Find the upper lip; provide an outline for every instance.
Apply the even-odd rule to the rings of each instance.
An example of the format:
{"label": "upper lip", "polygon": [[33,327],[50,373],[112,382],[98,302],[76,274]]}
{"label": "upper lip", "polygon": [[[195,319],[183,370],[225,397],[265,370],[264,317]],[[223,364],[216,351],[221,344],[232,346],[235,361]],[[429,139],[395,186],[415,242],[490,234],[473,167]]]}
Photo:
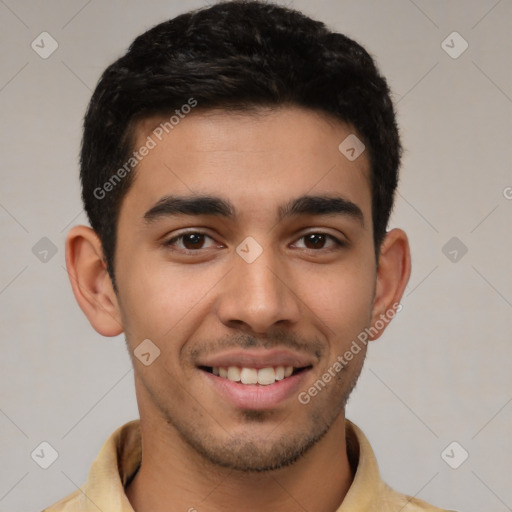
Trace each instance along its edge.
{"label": "upper lip", "polygon": [[300,368],[311,366],[313,362],[311,357],[306,355],[282,349],[264,350],[256,350],[240,349],[242,350],[229,351],[218,353],[214,355],[208,356],[198,361],[198,366],[207,367],[222,367],[227,368],[231,366],[251,368],[259,369],[268,367],[289,366]]}

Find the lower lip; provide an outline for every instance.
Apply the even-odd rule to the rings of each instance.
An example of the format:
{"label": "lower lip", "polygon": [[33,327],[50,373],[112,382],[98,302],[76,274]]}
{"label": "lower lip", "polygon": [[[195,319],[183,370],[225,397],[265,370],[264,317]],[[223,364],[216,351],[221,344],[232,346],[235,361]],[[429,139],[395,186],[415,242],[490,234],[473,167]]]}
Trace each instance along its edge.
{"label": "lower lip", "polygon": [[297,395],[299,391],[304,385],[306,377],[310,370],[306,369],[296,374],[270,385],[247,385],[214,375],[204,370],[200,370],[201,372],[218,394],[227,400],[235,407],[240,409],[255,410],[264,410],[274,408],[280,405],[285,400]]}

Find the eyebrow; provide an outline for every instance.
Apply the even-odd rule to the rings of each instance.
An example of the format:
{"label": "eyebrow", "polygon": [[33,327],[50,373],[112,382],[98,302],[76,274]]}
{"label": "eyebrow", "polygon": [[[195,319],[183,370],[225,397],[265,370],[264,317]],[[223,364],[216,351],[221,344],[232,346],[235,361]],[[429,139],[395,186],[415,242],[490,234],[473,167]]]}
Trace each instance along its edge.
{"label": "eyebrow", "polygon": [[279,208],[279,220],[300,215],[345,215],[358,221],[364,228],[364,216],[360,207],[351,201],[339,196],[326,196],[328,195],[313,196],[305,195],[291,201]]}
{"label": "eyebrow", "polygon": [[212,215],[232,218],[235,214],[235,210],[233,206],[230,202],[220,198],[209,196],[189,196],[185,197],[173,196],[164,196],[151,208],[145,213],[143,218],[146,222],[150,223],[162,217],[181,215]]}
{"label": "eyebrow", "polygon": [[[236,210],[232,203],[227,200],[218,197],[210,196],[164,196],[144,214],[143,218],[147,223],[151,223],[163,217],[183,215],[199,216],[203,215],[218,216],[233,219],[236,215]],[[304,215],[318,216],[323,215],[345,215],[359,221],[364,228],[364,217],[361,208],[351,201],[339,196],[316,195],[318,196],[305,195],[292,200],[278,208],[278,221],[295,216]]]}

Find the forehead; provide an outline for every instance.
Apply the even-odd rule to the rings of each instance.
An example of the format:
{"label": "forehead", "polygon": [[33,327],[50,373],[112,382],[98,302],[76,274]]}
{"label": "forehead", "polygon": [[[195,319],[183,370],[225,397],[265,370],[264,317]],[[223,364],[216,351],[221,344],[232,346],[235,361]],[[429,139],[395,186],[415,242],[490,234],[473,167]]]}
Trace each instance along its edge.
{"label": "forehead", "polygon": [[155,116],[141,120],[135,128],[134,150],[138,151],[145,146],[151,148],[140,160],[135,169],[135,179],[123,202],[122,211],[127,208],[141,213],[167,195],[209,194],[228,199],[239,209],[261,214],[277,207],[291,198],[309,194],[340,194],[359,205],[366,217],[369,213],[371,195],[370,191],[369,162],[365,151],[356,160],[350,160],[338,148],[348,137],[354,137],[355,131],[350,126],[321,113],[294,107],[287,107],[273,110],[268,109],[246,112],[230,112],[222,110],[196,111],[169,122],[171,116]]}

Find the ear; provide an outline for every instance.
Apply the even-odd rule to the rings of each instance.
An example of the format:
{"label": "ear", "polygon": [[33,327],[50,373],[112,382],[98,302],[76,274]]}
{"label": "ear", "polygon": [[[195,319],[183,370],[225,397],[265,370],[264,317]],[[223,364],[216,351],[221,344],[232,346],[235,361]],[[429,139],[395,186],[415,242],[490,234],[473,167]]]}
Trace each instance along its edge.
{"label": "ear", "polygon": [[74,295],[80,307],[95,330],[104,336],[115,336],[123,332],[120,312],[117,297],[114,291],[110,277],[107,272],[101,241],[95,231],[86,226],[75,226],[69,231],[66,241],[66,265]]}
{"label": "ear", "polygon": [[401,308],[400,301],[410,276],[411,266],[411,260],[408,239],[406,233],[400,229],[393,229],[387,233],[382,243],[377,270],[377,276],[375,294],[372,310],[372,318],[370,331],[372,340],[379,338],[392,318]]}

